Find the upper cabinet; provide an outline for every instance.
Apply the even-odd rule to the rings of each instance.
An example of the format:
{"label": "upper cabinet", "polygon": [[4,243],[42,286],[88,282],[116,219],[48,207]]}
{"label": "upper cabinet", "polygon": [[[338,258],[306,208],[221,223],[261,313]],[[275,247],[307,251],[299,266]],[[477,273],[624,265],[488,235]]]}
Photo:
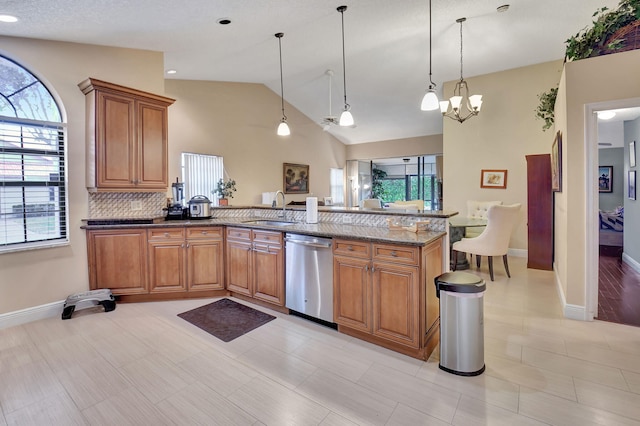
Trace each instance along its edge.
{"label": "upper cabinet", "polygon": [[77,85],[86,96],[87,136],[87,188],[91,191],[136,191],[143,192],[158,191],[165,192],[168,186],[168,118],[167,109],[175,100],[157,95],[90,78]]}

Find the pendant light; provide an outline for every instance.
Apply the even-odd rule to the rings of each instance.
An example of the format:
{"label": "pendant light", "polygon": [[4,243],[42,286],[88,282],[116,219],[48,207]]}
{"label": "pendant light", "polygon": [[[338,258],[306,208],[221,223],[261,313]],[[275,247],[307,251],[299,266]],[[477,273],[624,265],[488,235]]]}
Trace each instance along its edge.
{"label": "pendant light", "polygon": [[350,106],[347,101],[346,80],[346,70],[344,34],[344,12],[347,10],[347,6],[338,6],[337,11],[341,13],[342,21],[342,49],[343,71],[344,97],[344,110],[341,115],[339,121],[339,126],[354,126],[354,120],[352,115],[350,111]]}
{"label": "pendant light", "polygon": [[287,118],[285,114],[284,105],[283,82],[282,57],[281,39],[284,35],[284,33],[276,33],[274,37],[278,38],[279,48],[280,72],[281,94],[281,98],[282,118],[277,128],[277,135],[282,136],[286,136],[290,135],[290,129],[287,123]]}
{"label": "pendant light", "polygon": [[[463,60],[462,23],[466,21],[464,17],[456,20],[460,25],[460,79],[456,84],[454,90],[454,94],[449,101],[440,101],[440,108],[442,115],[450,118],[462,123],[469,118],[477,115],[480,111],[482,103],[482,95],[475,95],[469,96],[469,91],[467,82],[463,78]],[[467,111],[463,112],[464,107]]]}
{"label": "pendant light", "polygon": [[439,109],[439,100],[437,95],[435,91],[436,85],[432,80],[432,4],[431,0],[429,0],[429,82],[430,82],[428,90],[424,96],[421,103],[421,110],[426,111],[431,111]]}

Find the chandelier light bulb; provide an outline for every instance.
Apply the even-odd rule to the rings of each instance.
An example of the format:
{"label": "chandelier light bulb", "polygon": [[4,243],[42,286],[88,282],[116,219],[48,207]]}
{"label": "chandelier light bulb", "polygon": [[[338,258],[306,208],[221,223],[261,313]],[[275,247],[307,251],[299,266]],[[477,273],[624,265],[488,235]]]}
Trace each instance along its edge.
{"label": "chandelier light bulb", "polygon": [[289,136],[290,134],[290,129],[286,121],[283,119],[279,124],[277,128],[277,135],[280,136]]}

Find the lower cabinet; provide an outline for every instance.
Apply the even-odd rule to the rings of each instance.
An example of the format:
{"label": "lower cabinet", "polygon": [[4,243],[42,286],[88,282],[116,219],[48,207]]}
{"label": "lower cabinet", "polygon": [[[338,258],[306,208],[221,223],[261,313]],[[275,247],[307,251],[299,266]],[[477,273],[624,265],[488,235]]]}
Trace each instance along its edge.
{"label": "lower cabinet", "polygon": [[147,233],[145,229],[125,229],[123,230],[97,230],[87,231],[87,242],[89,277],[90,289],[109,288],[116,295],[144,294],[148,293],[147,274]]}
{"label": "lower cabinet", "polygon": [[284,255],[282,239],[282,233],[278,232],[228,227],[227,231],[226,252],[226,269],[227,273],[226,284],[227,290],[265,302],[282,307],[285,303],[284,278]]}
{"label": "lower cabinet", "polygon": [[442,272],[441,241],[437,241],[426,247],[409,246],[334,239],[334,319],[341,331],[420,358],[427,358],[437,341],[437,327],[439,315],[433,279]]}
{"label": "lower cabinet", "polygon": [[152,295],[189,293],[194,296],[197,292],[216,290],[224,290],[224,248],[222,227],[161,227],[159,228],[116,230],[91,230],[87,232],[91,289],[110,288],[115,295],[124,296],[148,294]]}

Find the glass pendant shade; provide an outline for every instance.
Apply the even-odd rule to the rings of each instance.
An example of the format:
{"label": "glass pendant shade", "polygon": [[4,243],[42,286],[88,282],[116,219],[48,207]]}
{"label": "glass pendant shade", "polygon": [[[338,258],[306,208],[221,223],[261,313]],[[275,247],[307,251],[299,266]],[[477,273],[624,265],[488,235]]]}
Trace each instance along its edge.
{"label": "glass pendant shade", "polygon": [[283,119],[280,123],[277,128],[277,135],[280,136],[286,136],[290,135],[290,129],[286,121]]}
{"label": "glass pendant shade", "polygon": [[353,126],[354,124],[354,119],[350,111],[346,110],[342,112],[342,113],[339,120],[339,125],[342,126]]}
{"label": "glass pendant shade", "polygon": [[472,109],[476,111],[480,111],[481,110],[482,100],[482,95],[473,95],[469,97],[469,102]]}
{"label": "glass pendant shade", "polygon": [[431,111],[439,109],[439,103],[437,95],[434,90],[430,88],[423,97],[421,105],[421,110],[426,111]]}

